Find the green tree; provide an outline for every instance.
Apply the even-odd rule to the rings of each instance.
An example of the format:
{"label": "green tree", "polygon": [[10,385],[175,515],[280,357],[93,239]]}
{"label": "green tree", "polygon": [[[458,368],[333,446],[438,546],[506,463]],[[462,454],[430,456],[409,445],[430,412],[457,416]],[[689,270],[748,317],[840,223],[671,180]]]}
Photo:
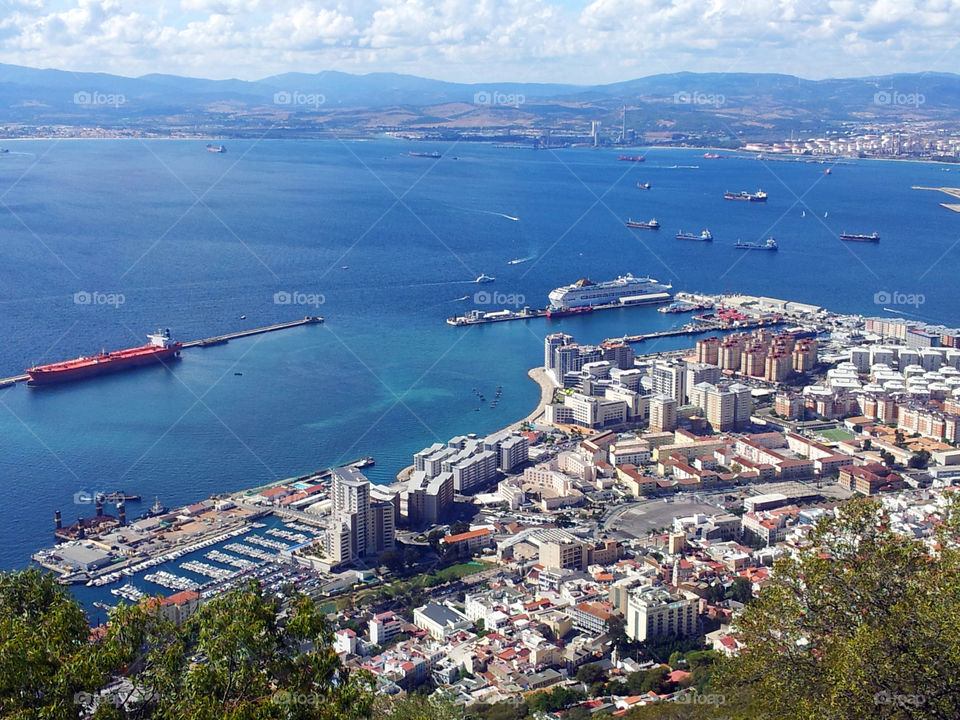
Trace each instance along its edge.
{"label": "green tree", "polygon": [[738,577],[732,583],[728,593],[729,598],[742,604],[746,604],[753,599],[752,583],[746,578]]}
{"label": "green tree", "polygon": [[587,663],[578,668],[576,674],[576,680],[589,686],[595,683],[606,679],[606,674],[599,664],[595,663]]}
{"label": "green tree", "polygon": [[403,563],[407,568],[412,568],[419,564],[421,557],[420,549],[408,545],[404,550],[403,555]]}
{"label": "green tree", "polygon": [[720,661],[715,679],[730,698],[741,692],[753,697],[757,712],[770,720],[809,718],[827,720],[851,718],[960,718],[960,611],[960,523],[956,500],[946,511],[944,523],[936,529],[938,547],[893,532],[887,513],[874,501],[858,499],[843,505],[838,519],[823,522],[810,534],[811,545],[793,557],[784,557],[776,562],[771,581],[735,622],[746,648],[737,659]]}
{"label": "green tree", "polygon": [[912,469],[926,469],[929,463],[931,457],[931,453],[927,449],[923,449],[918,452],[913,454],[908,461],[908,467]]}
{"label": "green tree", "polygon": [[379,556],[379,560],[380,565],[384,566],[395,576],[402,574],[404,567],[404,561],[400,553],[395,550],[386,550]]}
{"label": "green tree", "polygon": [[51,574],[32,568],[19,572],[0,575],[0,716],[7,718],[79,718],[81,708],[74,698],[93,693],[107,682],[111,674],[127,657],[104,646],[95,646],[88,643],[90,630],[84,613],[64,586],[58,584]]}
{"label": "green tree", "polygon": [[413,693],[402,697],[383,694],[378,694],[373,704],[372,716],[382,720],[465,720],[466,713],[463,705],[455,702],[453,698],[445,694],[435,694],[428,696]]}
{"label": "green tree", "polygon": [[641,686],[641,692],[644,693],[652,691],[657,694],[669,693],[673,685],[668,678],[671,669],[661,665],[648,671]]}
{"label": "green tree", "polygon": [[457,521],[450,525],[449,532],[450,535],[455,535],[464,533],[470,531],[470,523],[463,521]]}

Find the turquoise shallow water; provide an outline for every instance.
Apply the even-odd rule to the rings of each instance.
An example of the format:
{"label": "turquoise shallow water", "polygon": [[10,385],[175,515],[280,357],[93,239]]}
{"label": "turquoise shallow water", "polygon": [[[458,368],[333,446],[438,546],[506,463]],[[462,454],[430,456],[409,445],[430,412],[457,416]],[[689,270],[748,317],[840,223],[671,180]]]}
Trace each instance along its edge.
{"label": "turquoise shallow water", "polygon": [[[90,508],[72,504],[77,490],[122,488],[172,505],[374,454],[371,479],[387,482],[420,447],[462,432],[490,432],[531,411],[539,394],[525,371],[542,360],[542,336],[559,328],[585,341],[669,327],[688,318],[638,308],[559,320],[449,328],[442,319],[471,308],[478,289],[521,295],[533,306],[542,306],[550,289],[585,276],[604,280],[628,271],[670,281],[678,289],[727,290],[794,298],[849,312],[882,313],[873,296],[881,290],[925,294],[923,306],[899,308],[929,320],[960,325],[955,303],[960,217],[938,206],[944,198],[909,187],[950,185],[955,176],[936,165],[872,162],[836,166],[829,177],[815,164],[763,163],[751,158],[709,161],[693,150],[652,150],[642,164],[616,162],[616,151],[579,149],[539,152],[472,145],[379,142],[232,141],[221,156],[192,141],[22,141],[0,163],[0,238],[0,375],[14,375],[31,364],[135,344],[159,324],[187,340],[319,313],[328,322],[189,351],[172,370],[157,368],[39,391],[21,386],[0,390],[0,484],[0,568],[23,566],[34,550],[51,542],[53,509],[70,519]],[[772,234],[780,243],[779,253],[743,253],[731,248],[738,238],[757,242]],[[761,188],[771,196],[765,205],[724,202],[723,191]],[[75,292],[122,293],[122,306],[74,304]],[[711,244],[676,242],[675,231],[708,227],[717,239]],[[884,237],[879,245],[842,244],[837,233],[877,231]],[[321,305],[275,305],[275,292],[322,296]],[[660,233],[627,230],[622,220],[655,216],[664,224]],[[505,388],[497,409],[476,405],[474,386],[491,398],[498,384]],[[407,156],[409,149],[445,151],[440,162]],[[482,271],[498,278],[491,286],[471,282]],[[690,340],[671,340],[656,349],[688,346]],[[651,191],[636,190],[638,180],[653,184]]]}

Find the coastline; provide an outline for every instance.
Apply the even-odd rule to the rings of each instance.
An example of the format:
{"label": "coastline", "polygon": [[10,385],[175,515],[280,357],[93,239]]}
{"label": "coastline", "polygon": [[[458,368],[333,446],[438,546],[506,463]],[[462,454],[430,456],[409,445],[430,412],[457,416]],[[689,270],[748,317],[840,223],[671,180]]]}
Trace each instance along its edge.
{"label": "coastline", "polygon": [[[527,376],[540,387],[540,398],[534,410],[523,418],[489,434],[493,434],[517,429],[524,423],[533,423],[544,414],[546,405],[552,402],[556,388],[543,367],[537,366],[527,371]],[[414,465],[409,465],[396,474],[396,483],[406,483],[414,470]]]}

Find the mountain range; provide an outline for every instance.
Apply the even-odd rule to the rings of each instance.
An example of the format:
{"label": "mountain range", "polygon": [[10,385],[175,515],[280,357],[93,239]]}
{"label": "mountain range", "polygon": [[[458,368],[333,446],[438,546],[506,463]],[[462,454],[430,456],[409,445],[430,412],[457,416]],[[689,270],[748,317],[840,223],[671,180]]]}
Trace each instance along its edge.
{"label": "mountain range", "polygon": [[597,119],[608,133],[624,124],[639,133],[673,135],[692,133],[747,137],[778,136],[791,132],[817,132],[849,124],[930,122],[956,127],[960,105],[960,75],[945,73],[901,74],[870,78],[808,80],[788,75],[744,73],[690,73],[660,74],[622,82],[588,86],[507,82],[464,84],[391,73],[352,74],[330,71],[315,74],[287,73],[255,81],[206,79],[154,74],[134,78],[100,73],[83,73],[0,64],[0,101],[8,128],[52,125],[235,132],[270,126],[291,130],[380,129],[460,132],[485,128],[581,130]]}

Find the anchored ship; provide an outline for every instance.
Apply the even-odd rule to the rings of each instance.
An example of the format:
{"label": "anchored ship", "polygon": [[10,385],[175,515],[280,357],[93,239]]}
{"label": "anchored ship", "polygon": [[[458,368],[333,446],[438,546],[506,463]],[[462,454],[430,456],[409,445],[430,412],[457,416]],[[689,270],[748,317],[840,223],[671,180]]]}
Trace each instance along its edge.
{"label": "anchored ship", "polygon": [[871,242],[875,243],[879,242],[880,238],[879,233],[875,232],[869,235],[863,234],[857,234],[841,233],[839,237],[842,240],[861,242]]}
{"label": "anchored ship", "polygon": [[217,145],[207,144],[205,149],[209,152],[216,153],[225,153],[227,148],[223,145]]}
{"label": "anchored ship", "polygon": [[585,277],[572,284],[557,288],[550,292],[548,296],[552,308],[561,308],[565,309],[604,305],[618,302],[629,303],[630,299],[659,294],[668,294],[672,287],[668,284],[661,284],[657,280],[647,277],[635,278],[630,273],[610,281],[597,283]]}
{"label": "anchored ship", "polygon": [[766,202],[767,198],[767,194],[762,190],[758,189],[756,193],[750,193],[746,191],[740,191],[739,193],[735,193],[727,191],[724,195],[724,198],[730,200],[736,200],[752,202]]}
{"label": "anchored ship", "polygon": [[170,329],[162,330],[158,329],[156,333],[148,334],[149,342],[143,346],[108,352],[103,350],[97,355],[32,367],[25,371],[28,377],[28,386],[36,386],[83,379],[107,373],[130,369],[144,365],[164,362],[179,359],[183,343],[171,341]]}
{"label": "anchored ship", "polygon": [[681,230],[676,234],[676,239],[682,240],[703,241],[712,241],[713,237],[711,233],[708,229],[704,229],[700,234],[689,233],[685,233]]}
{"label": "anchored ship", "polygon": [[746,250],[753,250],[776,251],[779,249],[776,241],[772,236],[763,243],[757,243],[743,242],[738,240],[734,247],[737,249]]}
{"label": "anchored ship", "polygon": [[644,156],[620,155],[618,157],[618,161],[640,162],[644,162],[645,160]]}
{"label": "anchored ship", "polygon": [[650,190],[651,186],[649,182],[638,182],[636,185],[637,189]]}
{"label": "anchored ship", "polygon": [[626,227],[632,228],[649,229],[656,230],[660,228],[660,224],[654,217],[647,222],[635,221],[628,219],[626,223]]}
{"label": "anchored ship", "polygon": [[442,155],[438,152],[424,152],[410,151],[409,154],[410,157],[428,158],[433,159],[439,159]]}

